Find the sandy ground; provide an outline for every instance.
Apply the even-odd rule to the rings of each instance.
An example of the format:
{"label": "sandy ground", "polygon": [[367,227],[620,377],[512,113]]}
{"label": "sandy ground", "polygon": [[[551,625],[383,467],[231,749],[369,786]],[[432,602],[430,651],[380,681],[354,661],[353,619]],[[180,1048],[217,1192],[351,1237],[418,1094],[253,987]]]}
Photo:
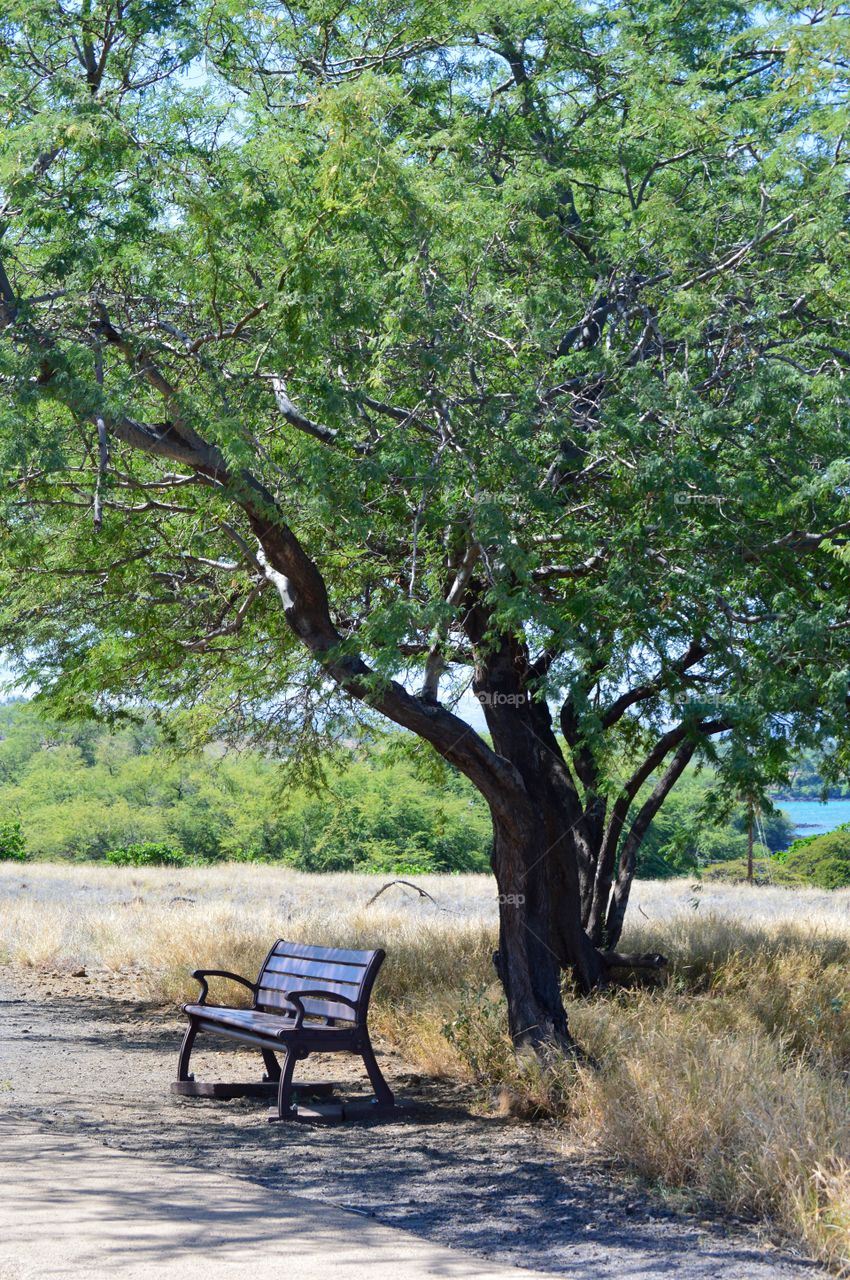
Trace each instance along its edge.
{"label": "sandy ground", "polygon": [[[668,1276],[691,1280],[760,1280],[820,1275],[818,1269],[768,1246],[752,1227],[713,1216],[687,1215],[624,1180],[602,1162],[562,1152],[554,1129],[475,1113],[475,1100],[461,1089],[420,1079],[395,1056],[383,1055],[384,1072],[405,1103],[397,1119],[324,1128],[305,1124],[268,1125],[266,1104],[243,1099],[225,1103],[174,1098],[168,1093],[181,1032],[178,1014],[142,1003],[120,975],[92,972],[78,976],[0,969],[0,1108],[10,1117],[59,1134],[88,1136],[111,1148],[150,1159],[232,1175],[265,1188],[296,1193],[495,1261],[593,1280],[644,1280]],[[198,1079],[259,1079],[260,1056],[250,1051],[211,1050],[192,1059]],[[337,1057],[325,1066],[344,1091],[361,1092],[364,1080],[355,1061]],[[307,1064],[312,1079],[323,1075],[313,1059]]]}

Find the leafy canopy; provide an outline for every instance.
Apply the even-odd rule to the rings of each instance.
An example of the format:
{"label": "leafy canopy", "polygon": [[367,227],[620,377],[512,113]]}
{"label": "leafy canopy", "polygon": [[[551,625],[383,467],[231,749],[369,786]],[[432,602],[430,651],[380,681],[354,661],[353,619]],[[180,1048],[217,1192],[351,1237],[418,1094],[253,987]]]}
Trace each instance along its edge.
{"label": "leafy canopy", "polygon": [[[275,734],[281,743],[337,731],[344,709],[317,663],[288,631],[243,511],[246,486],[261,482],[322,572],[344,651],[366,655],[377,683],[404,672],[414,684],[437,637],[456,674],[470,661],[461,605],[449,588],[469,556],[491,634],[513,632],[547,655],[538,687],[552,697],[569,689],[587,742],[609,769],[675,719],[721,714],[765,773],[781,774],[790,741],[836,743],[832,771],[847,763],[848,301],[846,22],[839,7],[684,0],[678,4],[516,0],[481,3],[227,3],[11,0],[0,19],[0,176],[2,340],[0,635],[22,671],[71,713],[133,699],[196,706],[195,733]],[[661,673],[664,677],[606,741],[599,710],[616,692]],[[224,485],[179,461],[200,439],[221,455],[231,477]],[[686,678],[673,663],[697,639],[707,652]]]}

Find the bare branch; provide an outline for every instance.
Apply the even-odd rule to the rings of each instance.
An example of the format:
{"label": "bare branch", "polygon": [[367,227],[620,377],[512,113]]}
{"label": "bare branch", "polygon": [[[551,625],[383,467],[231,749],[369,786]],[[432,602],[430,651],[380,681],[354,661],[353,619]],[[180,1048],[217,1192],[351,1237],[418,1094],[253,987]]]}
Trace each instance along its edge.
{"label": "bare branch", "polygon": [[237,611],[233,619],[228,623],[220,626],[196,640],[182,643],[182,647],[188,651],[195,652],[203,652],[209,649],[215,640],[237,634],[242,630],[243,626],[253,604],[270,584],[266,578],[256,584]]}
{"label": "bare branch", "polygon": [[706,282],[725,271],[735,269],[754,250],[777,236],[796,221],[798,216],[797,212],[793,212],[782,219],[767,231],[755,237],[728,255],[725,259],[679,285],[680,289],[685,290]]}
{"label": "bare branch", "polygon": [[693,641],[684,655],[658,674],[653,680],[625,692],[611,704],[602,716],[602,725],[605,730],[612,727],[632,705],[655,696],[665,688],[671,676],[682,676],[691,668],[707,656],[709,649],[701,642]]}
{"label": "bare branch", "polygon": [[[425,665],[425,675],[421,695],[425,700],[437,702],[438,697],[439,681],[445,666],[442,646],[444,629],[438,629],[432,639],[432,646]],[[472,541],[468,546],[453,583],[446,598],[446,603],[451,609],[460,603],[475,567],[481,555],[481,547],[477,541]]]}
{"label": "bare branch", "polygon": [[317,423],[306,417],[298,411],[290,399],[283,379],[276,375],[272,375],[270,380],[277,406],[281,414],[288,423],[297,429],[317,439],[326,444],[335,444],[339,436],[338,430]]}

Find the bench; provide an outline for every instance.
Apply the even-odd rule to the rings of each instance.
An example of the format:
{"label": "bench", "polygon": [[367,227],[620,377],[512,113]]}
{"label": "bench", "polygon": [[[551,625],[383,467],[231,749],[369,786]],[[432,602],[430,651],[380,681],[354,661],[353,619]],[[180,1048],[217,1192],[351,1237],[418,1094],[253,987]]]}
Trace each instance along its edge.
{"label": "bench", "polygon": [[[223,970],[196,970],[192,976],[202,985],[198,1000],[182,1007],[189,1021],[179,1054],[177,1077],[171,1088],[178,1095],[227,1098],[277,1093],[277,1107],[270,1119],[317,1118],[322,1114],[294,1104],[307,1096],[331,1094],[334,1085],[293,1084],[294,1066],[312,1053],[348,1052],[361,1056],[375,1095],[367,1107],[346,1108],[344,1115],[385,1113],[394,1107],[394,1098],[379,1068],[369,1036],[367,1017],[370,993],[385,955],[384,951],[347,950],[278,940],[271,948],[255,982]],[[189,1072],[190,1057],[198,1031],[205,1031],[259,1048],[267,1071],[261,1082],[224,1084],[199,1083]],[[241,984],[253,992],[250,1009],[208,1004],[209,978],[224,978]],[[333,1118],[343,1118],[341,1107]],[[283,1053],[282,1066],[276,1054]]]}

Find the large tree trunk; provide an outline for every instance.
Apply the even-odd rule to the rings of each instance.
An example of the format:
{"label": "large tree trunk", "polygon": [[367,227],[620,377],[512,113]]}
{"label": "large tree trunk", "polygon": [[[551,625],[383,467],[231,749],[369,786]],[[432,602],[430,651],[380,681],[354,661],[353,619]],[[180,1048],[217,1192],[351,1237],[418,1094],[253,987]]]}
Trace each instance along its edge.
{"label": "large tree trunk", "polygon": [[[572,971],[581,990],[589,991],[602,984],[605,966],[582,926],[582,885],[593,879],[581,802],[552,727],[548,706],[529,697],[527,686],[527,655],[521,642],[505,635],[498,644],[483,646],[487,655],[477,668],[473,687],[482,705],[496,753],[511,765],[519,782],[508,806],[492,807],[494,830],[493,863],[500,901],[500,938],[496,966],[506,991],[511,1033],[516,1044],[571,1046],[561,992],[562,972]],[[479,642],[487,622],[474,606],[466,620],[473,642]]]}
{"label": "large tree trunk", "polygon": [[[587,993],[602,983],[605,966],[582,929],[574,844],[570,839],[551,841],[552,828],[540,806],[525,802],[512,823],[494,819],[493,867],[499,893],[499,948],[493,960],[506,992],[510,1031],[517,1046],[553,1044],[566,1049],[573,1048],[560,990],[563,971],[572,971],[581,990]],[[558,809],[553,803],[548,816]]]}
{"label": "large tree trunk", "polygon": [[567,1049],[572,1045],[561,994],[562,961],[551,944],[552,907],[545,885],[545,872],[537,861],[543,852],[535,822],[521,823],[511,829],[498,821],[494,825],[493,866],[499,892],[499,948],[493,960],[506,993],[510,1031],[515,1045],[537,1047],[549,1043]]}

